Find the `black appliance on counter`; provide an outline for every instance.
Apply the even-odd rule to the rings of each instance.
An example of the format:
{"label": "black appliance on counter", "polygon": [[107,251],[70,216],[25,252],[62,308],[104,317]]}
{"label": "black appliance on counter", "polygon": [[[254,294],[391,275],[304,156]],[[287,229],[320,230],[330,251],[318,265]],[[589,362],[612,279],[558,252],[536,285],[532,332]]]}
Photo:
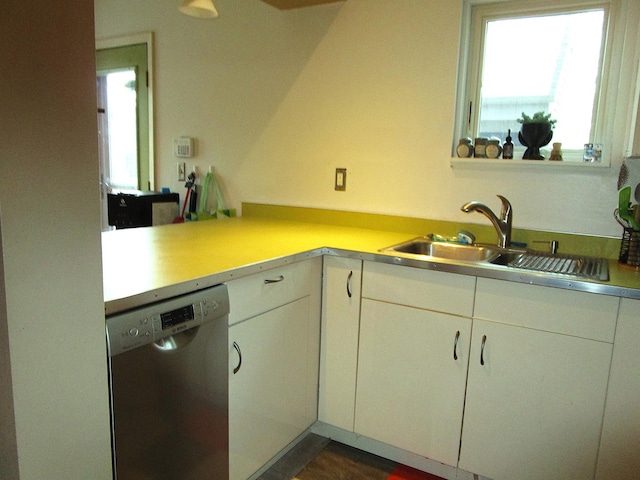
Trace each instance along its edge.
{"label": "black appliance on counter", "polygon": [[158,225],[170,223],[179,215],[179,193],[165,193],[150,191],[123,190],[108,193],[108,224],[119,229]]}

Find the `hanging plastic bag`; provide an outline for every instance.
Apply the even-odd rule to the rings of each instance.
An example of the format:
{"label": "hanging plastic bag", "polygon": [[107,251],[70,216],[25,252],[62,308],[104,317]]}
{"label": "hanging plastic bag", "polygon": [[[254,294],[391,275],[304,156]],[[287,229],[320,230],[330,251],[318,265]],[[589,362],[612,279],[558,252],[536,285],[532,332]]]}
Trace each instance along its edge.
{"label": "hanging plastic bag", "polygon": [[[208,172],[205,177],[202,188],[199,207],[197,213],[191,215],[191,220],[204,221],[220,218],[236,217],[236,209],[226,209],[223,193],[215,175],[211,172]],[[208,211],[207,206],[208,195],[211,190],[215,198],[215,209]]]}
{"label": "hanging plastic bag", "polygon": [[236,209],[227,209],[221,188],[215,175],[214,174],[212,179],[213,187],[213,191],[215,196],[216,204],[216,208],[215,212],[216,218],[223,218],[236,217]]}

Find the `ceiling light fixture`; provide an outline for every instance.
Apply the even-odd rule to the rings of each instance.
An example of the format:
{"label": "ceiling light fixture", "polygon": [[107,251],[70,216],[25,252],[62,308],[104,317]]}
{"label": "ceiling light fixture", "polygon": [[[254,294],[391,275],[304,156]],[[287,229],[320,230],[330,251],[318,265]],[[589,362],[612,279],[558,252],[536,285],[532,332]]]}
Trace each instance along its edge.
{"label": "ceiling light fixture", "polygon": [[214,18],[218,17],[218,13],[214,5],[212,0],[184,0],[181,6],[178,7],[181,12],[187,15],[200,18]]}

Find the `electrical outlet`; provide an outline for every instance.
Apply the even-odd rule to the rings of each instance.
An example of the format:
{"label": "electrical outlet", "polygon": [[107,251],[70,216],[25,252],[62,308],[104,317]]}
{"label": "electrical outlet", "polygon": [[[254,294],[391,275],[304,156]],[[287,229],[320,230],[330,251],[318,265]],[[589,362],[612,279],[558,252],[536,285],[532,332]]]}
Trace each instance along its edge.
{"label": "electrical outlet", "polygon": [[178,162],[177,165],[177,175],[178,181],[185,181],[185,176],[186,166],[184,162]]}
{"label": "electrical outlet", "polygon": [[346,183],[347,169],[345,168],[336,168],[335,175],[335,190],[338,191],[346,191]]}

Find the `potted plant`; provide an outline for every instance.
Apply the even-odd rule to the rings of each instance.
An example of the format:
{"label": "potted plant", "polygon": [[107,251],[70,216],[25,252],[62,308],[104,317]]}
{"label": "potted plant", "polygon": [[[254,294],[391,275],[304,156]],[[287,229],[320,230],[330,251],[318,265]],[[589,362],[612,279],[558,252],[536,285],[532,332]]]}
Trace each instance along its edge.
{"label": "potted plant", "polygon": [[540,147],[547,145],[551,140],[553,136],[553,129],[557,120],[551,118],[551,114],[541,111],[536,113],[531,117],[522,111],[522,117],[517,119],[517,122],[523,124],[518,136],[521,144],[527,147],[522,159],[528,159],[543,160],[544,156],[540,154]]}

